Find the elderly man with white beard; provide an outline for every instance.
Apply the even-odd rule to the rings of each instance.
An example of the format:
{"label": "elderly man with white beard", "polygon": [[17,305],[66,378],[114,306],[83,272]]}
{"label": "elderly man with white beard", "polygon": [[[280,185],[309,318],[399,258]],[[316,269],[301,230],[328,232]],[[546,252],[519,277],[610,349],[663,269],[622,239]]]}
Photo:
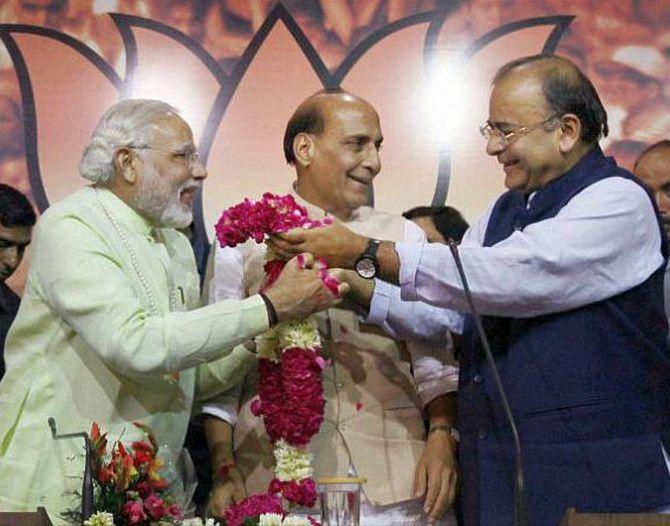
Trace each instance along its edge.
{"label": "elderly man with white beard", "polygon": [[[83,440],[52,441],[47,420],[52,416],[63,434],[88,430],[95,420],[113,441],[122,435],[125,443],[144,438],[131,422],[150,425],[169,464],[180,456],[193,400],[197,395],[210,396],[242,376],[255,356],[241,344],[281,320],[305,316],[333,305],[336,299],[324,286],[308,254],[304,269],[291,261],[272,289],[242,300],[225,301],[199,308],[199,280],[192,251],[186,237],[176,230],[192,222],[192,205],[206,171],[198,159],[191,130],[175,109],[160,101],[125,100],[110,108],[100,121],[80,163],[81,175],[94,182],[46,210],[36,228],[32,263],[22,304],[6,343],[7,372],[0,386],[0,509],[22,511],[45,505],[53,522],[68,521],[63,514],[77,509],[84,465]],[[171,480],[178,483],[184,474],[176,468]]]}

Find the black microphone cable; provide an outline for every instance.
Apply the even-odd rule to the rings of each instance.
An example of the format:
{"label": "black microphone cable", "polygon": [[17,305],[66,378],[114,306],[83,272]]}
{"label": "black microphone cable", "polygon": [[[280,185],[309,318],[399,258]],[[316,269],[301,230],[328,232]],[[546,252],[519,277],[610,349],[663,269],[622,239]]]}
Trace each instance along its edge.
{"label": "black microphone cable", "polygon": [[515,475],[515,526],[528,526],[528,511],[522,464],[521,445],[515,421],[505,393],[491,349],[478,312],[475,307],[458,250],[456,242],[450,238],[447,242],[457,267],[463,286],[465,295],[471,312],[474,318],[484,351],[495,381],[496,387],[501,399],[504,411],[512,432],[516,452]]}

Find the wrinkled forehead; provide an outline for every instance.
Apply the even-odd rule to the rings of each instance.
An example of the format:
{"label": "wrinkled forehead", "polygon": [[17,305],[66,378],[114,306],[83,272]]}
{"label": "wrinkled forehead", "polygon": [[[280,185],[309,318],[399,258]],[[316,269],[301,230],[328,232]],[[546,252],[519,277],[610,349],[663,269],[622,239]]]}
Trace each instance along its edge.
{"label": "wrinkled forehead", "polygon": [[493,86],[491,91],[489,109],[489,117],[492,122],[520,122],[529,117],[540,117],[545,116],[549,108],[543,93],[541,79],[535,74],[523,71],[510,72]]}
{"label": "wrinkled forehead", "polygon": [[328,103],[324,104],[321,109],[323,113],[324,121],[324,134],[363,134],[371,136],[376,136],[381,134],[379,117],[375,109],[367,103],[361,100],[346,100],[338,99]]}
{"label": "wrinkled forehead", "polygon": [[145,131],[147,138],[154,144],[193,144],[193,135],[190,126],[177,114],[169,113],[164,116],[157,119],[148,125]]}

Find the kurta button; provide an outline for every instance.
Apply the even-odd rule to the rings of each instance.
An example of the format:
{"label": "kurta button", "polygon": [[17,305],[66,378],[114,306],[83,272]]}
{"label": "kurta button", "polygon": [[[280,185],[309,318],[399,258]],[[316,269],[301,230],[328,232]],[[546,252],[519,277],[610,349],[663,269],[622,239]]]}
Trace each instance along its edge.
{"label": "kurta button", "polygon": [[481,384],[483,380],[482,375],[478,373],[477,373],[473,375],[472,380],[475,384]]}
{"label": "kurta button", "polygon": [[337,381],[336,386],[338,389],[342,389],[344,387],[344,383],[342,382],[338,382]]}
{"label": "kurta button", "polygon": [[478,438],[481,440],[485,439],[487,437],[488,433],[486,429],[482,428],[483,429],[479,429],[478,434]]}

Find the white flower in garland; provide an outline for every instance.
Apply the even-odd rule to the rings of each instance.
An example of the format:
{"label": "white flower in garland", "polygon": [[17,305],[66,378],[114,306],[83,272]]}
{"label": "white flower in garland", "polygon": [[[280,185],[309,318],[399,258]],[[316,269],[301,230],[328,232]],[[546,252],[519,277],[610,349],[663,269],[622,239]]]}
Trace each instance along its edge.
{"label": "white flower in garland", "polygon": [[311,466],[313,455],[302,449],[291,445],[283,440],[279,440],[275,445],[274,450],[274,454],[276,461],[275,471],[276,477],[281,481],[300,480],[313,477],[313,470]]}
{"label": "white flower in garland", "polygon": [[102,512],[97,512],[84,521],[84,526],[114,526],[113,514],[108,512],[100,511]]}
{"label": "white flower in garland", "polygon": [[278,362],[279,358],[278,349],[279,338],[278,331],[282,324],[270,329],[260,336],[256,337],[256,341],[257,351],[259,358],[265,358],[273,361],[274,362]]}
{"label": "white flower in garland", "polygon": [[265,513],[259,516],[259,521],[258,526],[282,526],[282,515],[277,513]]}
{"label": "white flower in garland", "polygon": [[298,321],[295,320],[290,323],[280,324],[278,328],[278,345],[279,349],[284,349],[293,347],[308,348],[312,349],[320,345],[321,343],[316,322],[311,318]]}

